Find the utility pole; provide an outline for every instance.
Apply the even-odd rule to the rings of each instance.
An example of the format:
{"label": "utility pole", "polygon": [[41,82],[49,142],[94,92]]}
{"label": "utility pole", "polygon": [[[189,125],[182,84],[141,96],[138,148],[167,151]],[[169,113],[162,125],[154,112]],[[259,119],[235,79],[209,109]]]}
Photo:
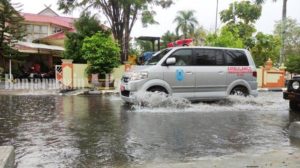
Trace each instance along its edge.
{"label": "utility pole", "polygon": [[216,12],[215,25],[215,35],[217,33],[217,29],[218,19],[218,10],[219,4],[219,0],[217,0],[216,8]]}
{"label": "utility pole", "polygon": [[10,50],[9,55],[9,78],[11,83],[12,79],[12,68],[11,55],[11,41],[10,39],[9,44],[10,49],[8,50]]}
{"label": "utility pole", "polygon": [[235,4],[236,1],[233,2],[233,6],[232,10],[234,23],[236,23],[236,19],[235,12],[236,14],[235,10],[236,11],[235,7],[236,9]]}

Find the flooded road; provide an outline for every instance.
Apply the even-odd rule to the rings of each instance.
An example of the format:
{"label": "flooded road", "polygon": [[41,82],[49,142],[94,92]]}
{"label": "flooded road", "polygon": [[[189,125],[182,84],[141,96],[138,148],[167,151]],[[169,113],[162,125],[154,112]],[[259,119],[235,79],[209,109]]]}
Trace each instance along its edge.
{"label": "flooded road", "polygon": [[195,160],[207,156],[221,156],[239,153],[260,153],[279,148],[285,148],[290,149],[299,148],[298,142],[291,141],[287,134],[289,123],[300,119],[299,115],[289,113],[288,102],[282,99],[282,92],[260,93],[259,98],[246,98],[232,97],[223,101],[212,103],[205,103],[181,104],[173,99],[152,97],[147,98],[150,102],[147,107],[124,105],[119,96],[0,96],[0,145],[13,145],[16,149],[16,167],[123,167],[148,163]]}

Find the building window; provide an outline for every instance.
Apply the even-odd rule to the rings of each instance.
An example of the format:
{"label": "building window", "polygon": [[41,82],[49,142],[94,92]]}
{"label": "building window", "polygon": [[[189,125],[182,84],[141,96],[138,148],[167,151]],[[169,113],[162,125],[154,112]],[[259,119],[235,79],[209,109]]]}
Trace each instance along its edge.
{"label": "building window", "polygon": [[48,26],[41,26],[41,33],[44,34],[48,34]]}
{"label": "building window", "polygon": [[53,35],[55,33],[62,32],[62,28],[58,27],[53,27],[52,29],[53,31]]}
{"label": "building window", "polygon": [[46,25],[35,25],[27,24],[26,26],[27,36],[25,37],[25,41],[30,42],[32,42],[34,40],[48,36],[48,26]]}
{"label": "building window", "polygon": [[33,30],[33,25],[27,25],[26,28],[27,32],[32,32]]}

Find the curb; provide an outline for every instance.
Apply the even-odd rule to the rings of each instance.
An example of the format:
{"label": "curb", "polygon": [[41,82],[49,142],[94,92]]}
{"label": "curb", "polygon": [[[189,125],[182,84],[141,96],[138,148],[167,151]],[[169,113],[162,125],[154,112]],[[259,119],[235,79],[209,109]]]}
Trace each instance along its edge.
{"label": "curb", "polygon": [[96,95],[100,95],[98,94],[103,95],[110,95],[119,94],[119,91],[115,90],[92,90],[94,91],[91,90],[87,92],[84,94]]}
{"label": "curb", "polygon": [[283,92],[287,90],[287,88],[258,88],[258,90],[257,88],[258,92]]}
{"label": "curb", "polygon": [[14,147],[12,146],[3,146],[1,147],[0,148],[0,168],[14,168],[15,156]]}
{"label": "curb", "polygon": [[88,89],[79,89],[77,90],[71,90],[67,91],[69,90],[60,91],[59,95],[66,96],[81,95],[86,93],[90,90]]}

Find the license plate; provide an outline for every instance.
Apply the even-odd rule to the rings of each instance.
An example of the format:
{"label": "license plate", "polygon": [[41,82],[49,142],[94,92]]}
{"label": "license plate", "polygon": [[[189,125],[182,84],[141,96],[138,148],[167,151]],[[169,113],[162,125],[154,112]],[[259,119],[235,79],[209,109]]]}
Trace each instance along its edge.
{"label": "license plate", "polygon": [[120,88],[121,91],[129,90],[128,86],[126,85],[121,85]]}
{"label": "license plate", "polygon": [[121,91],[124,91],[125,90],[125,86],[121,85],[120,88]]}

